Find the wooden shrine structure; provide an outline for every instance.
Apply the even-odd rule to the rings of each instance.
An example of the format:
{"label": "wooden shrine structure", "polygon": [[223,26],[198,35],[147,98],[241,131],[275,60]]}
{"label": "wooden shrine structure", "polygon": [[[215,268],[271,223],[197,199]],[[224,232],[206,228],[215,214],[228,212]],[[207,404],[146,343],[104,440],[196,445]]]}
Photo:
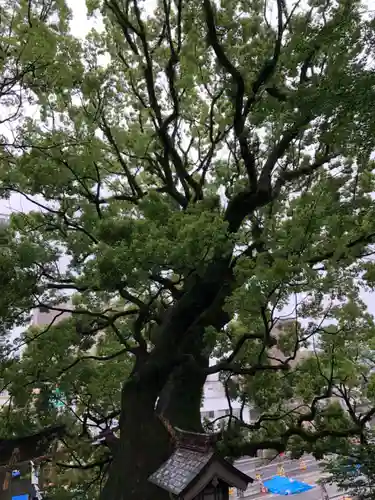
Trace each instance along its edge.
{"label": "wooden shrine structure", "polygon": [[41,463],[46,461],[52,457],[54,453],[53,445],[66,429],[62,426],[56,426],[47,428],[38,433],[24,437],[8,439],[0,439],[0,500],[31,500],[36,499],[41,500],[41,477],[39,473],[39,467]]}
{"label": "wooden shrine structure", "polygon": [[175,450],[167,461],[162,464],[160,468],[149,477],[149,481],[170,493],[171,498],[182,500],[229,500],[229,489],[234,487],[241,491],[246,490],[248,484],[253,482],[253,479],[240,471],[218,454],[215,450],[216,435],[202,434],[187,432],[180,429],[175,429]]}

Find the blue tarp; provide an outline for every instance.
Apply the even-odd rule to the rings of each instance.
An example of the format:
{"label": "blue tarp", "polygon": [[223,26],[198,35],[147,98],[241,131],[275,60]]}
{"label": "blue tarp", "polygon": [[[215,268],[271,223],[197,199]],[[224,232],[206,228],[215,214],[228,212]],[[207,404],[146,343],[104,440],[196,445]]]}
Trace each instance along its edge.
{"label": "blue tarp", "polygon": [[281,476],[274,476],[273,478],[267,481],[264,481],[264,485],[270,493],[281,495],[290,495],[304,492],[309,490],[313,488],[311,485],[289,478]]}

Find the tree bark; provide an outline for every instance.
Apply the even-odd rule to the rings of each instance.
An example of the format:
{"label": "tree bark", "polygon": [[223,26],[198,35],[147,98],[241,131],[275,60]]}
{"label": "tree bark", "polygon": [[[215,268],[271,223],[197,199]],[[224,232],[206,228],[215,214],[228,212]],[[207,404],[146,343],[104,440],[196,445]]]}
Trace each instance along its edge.
{"label": "tree bark", "polygon": [[[154,379],[139,377],[136,369],[131,377],[124,385],[122,392],[122,408],[120,420],[120,438],[114,451],[113,458],[107,481],[100,496],[100,500],[111,500],[115,498],[121,500],[164,500],[169,499],[168,493],[148,481],[149,476],[159,468],[164,461],[168,459],[172,452],[174,447],[173,437],[161,420],[165,419],[174,427],[197,432],[203,432],[200,413],[204,384],[206,377],[204,370],[209,364],[208,356],[202,353],[202,341],[194,344],[194,361],[188,361],[176,367],[164,384],[162,380],[155,375]],[[171,355],[167,352],[166,357]]]}
{"label": "tree bark", "polygon": [[169,500],[168,494],[148,481],[149,476],[158,469],[163,462],[169,457],[172,451],[171,439],[165,427],[155,412],[155,404],[158,392],[152,387],[148,387],[140,382],[129,381],[124,384],[122,392],[122,410],[120,420],[120,438],[114,451],[113,459],[105,485],[100,496],[100,500]]}
{"label": "tree bark", "polygon": [[100,495],[100,500],[109,500],[115,498],[121,500],[165,500],[170,499],[168,493],[148,481],[149,476],[158,469],[163,462],[168,459],[172,452],[174,445],[172,437],[159,417],[161,413],[173,426],[197,432],[202,432],[200,412],[203,388],[206,376],[201,368],[208,366],[208,358],[201,355],[198,359],[199,364],[185,363],[176,369],[160,393],[159,401],[157,407],[158,390],[149,385],[130,381],[125,383],[122,393],[122,411],[120,421],[120,437],[114,454],[107,481]]}
{"label": "tree bark", "polygon": [[197,353],[194,357],[194,363],[186,363],[179,367],[173,372],[161,394],[158,404],[157,412],[163,415],[174,427],[195,432],[203,432],[201,417],[201,409],[203,394],[203,389],[206,378],[204,370],[209,364],[209,360],[207,356]]}

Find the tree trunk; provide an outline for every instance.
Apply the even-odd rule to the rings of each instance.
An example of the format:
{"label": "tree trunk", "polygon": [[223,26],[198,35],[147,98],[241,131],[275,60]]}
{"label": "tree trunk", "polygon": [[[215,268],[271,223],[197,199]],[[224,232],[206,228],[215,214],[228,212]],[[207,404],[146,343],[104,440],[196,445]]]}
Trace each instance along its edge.
{"label": "tree trunk", "polygon": [[169,312],[159,331],[160,337],[151,353],[143,360],[138,359],[139,363],[129,380],[124,385],[122,396],[120,426],[120,437],[106,484],[101,494],[100,500],[168,500],[170,495],[160,488],[150,483],[148,479],[172,453],[173,445],[171,438],[159,417],[160,412],[175,427],[198,432],[202,431],[200,412],[203,388],[206,376],[204,370],[208,364],[204,335],[206,326],[212,325],[219,330],[228,320],[227,314],[222,311],[222,305],[227,291],[222,282],[227,268],[225,260],[211,267],[200,287],[194,286]]}
{"label": "tree trunk", "polygon": [[208,367],[209,361],[207,357],[197,353],[194,357],[194,363],[186,363],[175,370],[164,388],[159,401],[157,411],[165,416],[171,422],[174,427],[195,432],[203,432],[201,417],[201,410],[203,391],[206,375],[203,370]]}
{"label": "tree trunk", "polygon": [[120,422],[120,437],[109,473],[108,479],[100,496],[101,500],[111,500],[115,498],[119,500],[169,500],[169,494],[148,481],[149,476],[158,469],[163,462],[168,459],[173,450],[173,442],[170,435],[159,417],[160,412],[173,426],[197,432],[202,432],[200,413],[203,387],[205,380],[205,373],[200,369],[208,366],[208,358],[204,356],[197,356],[198,366],[193,363],[185,363],[176,369],[161,392],[157,408],[155,404],[159,395],[157,387],[153,388],[149,382],[145,383],[128,381],[124,386],[122,394],[122,410]]}
{"label": "tree trunk", "polygon": [[146,385],[131,380],[125,383],[122,393],[122,411],[120,421],[120,436],[109,472],[108,478],[100,496],[100,500],[169,500],[168,494],[148,481],[149,476],[158,469],[161,464],[169,457],[172,450],[172,443],[167,431],[155,412],[156,391]]}
{"label": "tree trunk", "polygon": [[206,370],[209,366],[209,349],[205,341],[205,326],[210,325],[214,326],[218,331],[229,321],[228,314],[222,310],[223,297],[219,296],[214,307],[212,306],[201,320],[201,324],[197,324],[190,338],[187,350],[191,360],[184,363],[174,370],[160,395],[157,411],[165,416],[174,426],[184,430],[189,430],[195,432],[203,432],[201,412],[204,384],[206,380]]}

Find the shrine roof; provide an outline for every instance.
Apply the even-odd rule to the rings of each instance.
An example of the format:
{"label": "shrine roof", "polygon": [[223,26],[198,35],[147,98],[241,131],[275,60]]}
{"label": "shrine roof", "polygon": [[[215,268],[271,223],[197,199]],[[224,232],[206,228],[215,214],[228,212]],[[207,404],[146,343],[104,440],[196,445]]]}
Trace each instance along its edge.
{"label": "shrine roof", "polygon": [[242,489],[246,489],[248,483],[254,480],[237,469],[214,450],[218,435],[189,432],[175,428],[175,441],[176,447],[174,452],[167,461],[162,464],[157,471],[149,477],[149,481],[176,496],[180,498],[194,498],[193,491],[206,486],[214,477],[218,477],[227,484]]}
{"label": "shrine roof", "polygon": [[205,467],[210,461],[214,454],[213,451],[205,453],[185,448],[177,448],[167,461],[154,473],[148,478],[151,482],[175,495],[179,495],[195,478]]}
{"label": "shrine roof", "polygon": [[41,456],[47,451],[53,441],[62,435],[65,429],[65,426],[55,426],[46,428],[39,432],[34,434],[22,437],[18,437],[7,439],[0,439],[0,465],[7,465],[15,451],[17,451],[17,458],[15,462],[27,460]]}

